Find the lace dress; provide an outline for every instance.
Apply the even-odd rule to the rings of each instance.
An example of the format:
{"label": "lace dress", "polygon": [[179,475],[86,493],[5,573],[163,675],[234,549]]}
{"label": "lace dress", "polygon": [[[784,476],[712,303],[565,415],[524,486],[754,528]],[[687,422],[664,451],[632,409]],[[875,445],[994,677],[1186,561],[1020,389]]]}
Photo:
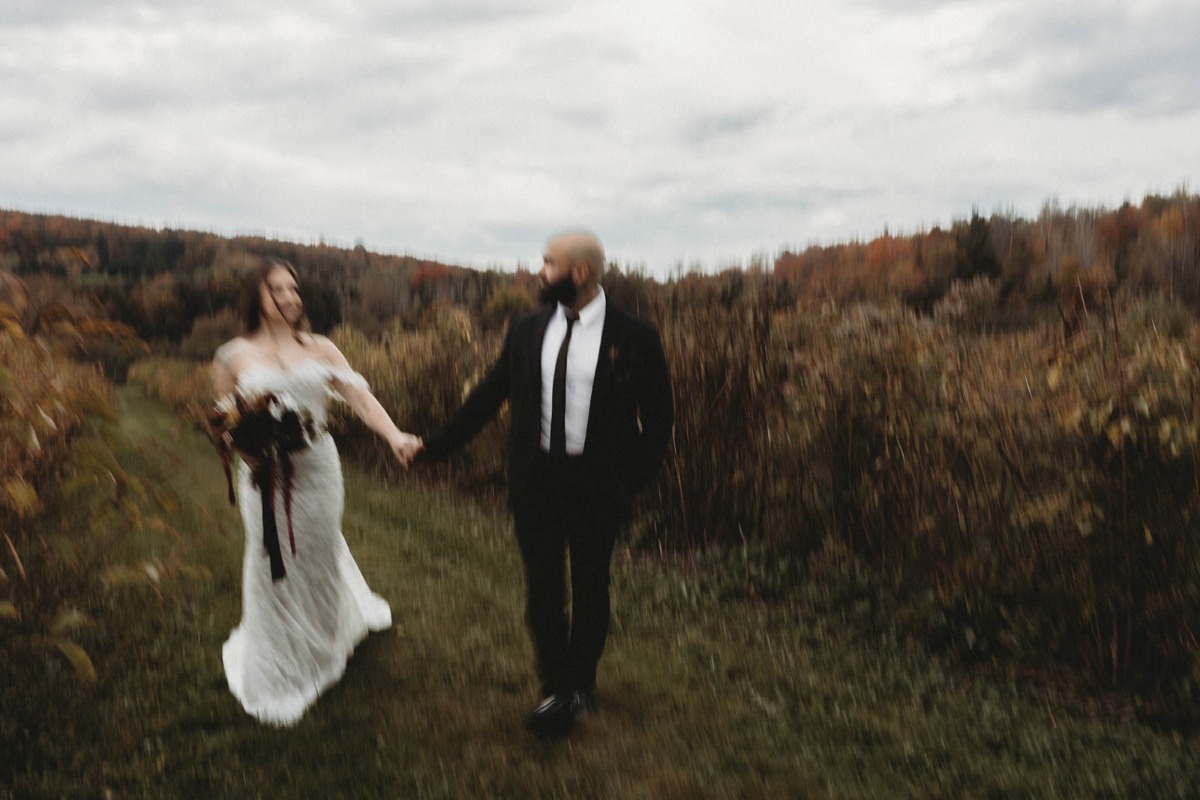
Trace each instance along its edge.
{"label": "lace dress", "polygon": [[[246,536],[243,570],[243,617],[223,646],[223,661],[229,688],[247,712],[266,724],[293,725],[326,689],[339,680],[356,645],[370,632],[391,626],[391,609],[385,600],[370,591],[340,531],[344,492],[340,461],[334,441],[324,430],[327,400],[334,395],[330,379],[366,386],[362,376],[313,360],[287,370],[258,365],[246,368],[238,376],[237,389],[248,397],[272,391],[287,405],[308,410],[320,430],[311,446],[291,456],[294,470],[290,511],[296,551],[293,556],[288,540],[283,492],[274,492],[286,577],[274,582],[262,538],[262,499],[244,462],[239,465],[237,496]],[[229,354],[218,351],[217,359]]]}

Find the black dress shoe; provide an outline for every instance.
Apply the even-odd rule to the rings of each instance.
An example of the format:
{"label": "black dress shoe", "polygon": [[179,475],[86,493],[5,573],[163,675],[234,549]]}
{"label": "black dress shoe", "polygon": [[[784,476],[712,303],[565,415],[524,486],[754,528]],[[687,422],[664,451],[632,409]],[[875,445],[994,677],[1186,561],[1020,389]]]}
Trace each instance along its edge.
{"label": "black dress shoe", "polygon": [[574,717],[572,710],[573,706],[571,696],[564,694],[551,694],[543,700],[539,706],[524,717],[524,724],[536,737],[545,739],[560,738],[567,735],[570,731]]}
{"label": "black dress shoe", "polygon": [[595,713],[596,709],[596,705],[594,696],[592,692],[583,690],[578,690],[572,694],[570,711],[573,717],[578,718],[586,717]]}

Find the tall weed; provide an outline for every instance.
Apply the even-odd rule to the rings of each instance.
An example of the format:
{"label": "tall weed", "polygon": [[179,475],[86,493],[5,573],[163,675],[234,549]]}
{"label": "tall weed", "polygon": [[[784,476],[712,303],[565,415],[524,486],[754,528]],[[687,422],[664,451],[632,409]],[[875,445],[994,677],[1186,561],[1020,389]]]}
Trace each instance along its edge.
{"label": "tall weed", "polygon": [[699,302],[681,303],[677,297],[670,298],[663,314],[662,333],[665,355],[672,375],[676,417],[674,434],[660,479],[642,504],[654,548],[674,552],[745,541],[759,536],[763,529],[767,485],[762,454],[768,450],[771,434],[771,408],[778,381],[771,346],[772,327],[771,298],[764,293],[724,302],[714,294]]}
{"label": "tall weed", "polygon": [[1050,327],[1002,336],[980,336],[963,329],[954,313],[935,313],[933,322],[896,309],[831,309],[788,320],[793,346],[784,396],[787,434],[776,457],[796,464],[798,486],[789,498],[775,496],[794,522],[771,537],[795,550],[811,551],[813,531],[868,566],[910,602],[902,611],[920,629],[966,655],[1068,664],[1096,683],[1131,687],[1196,682],[1199,543],[1191,532],[1198,514],[1196,337],[1171,338],[1144,324],[1146,311],[1136,306],[1092,319],[1079,336],[1058,345]]}

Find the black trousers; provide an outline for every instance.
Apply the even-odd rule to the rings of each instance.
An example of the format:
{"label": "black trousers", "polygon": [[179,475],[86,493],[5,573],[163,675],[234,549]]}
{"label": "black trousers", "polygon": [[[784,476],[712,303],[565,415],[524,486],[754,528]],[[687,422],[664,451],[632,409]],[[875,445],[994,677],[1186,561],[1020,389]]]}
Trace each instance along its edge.
{"label": "black trousers", "polygon": [[[619,509],[595,495],[594,483],[580,469],[577,460],[569,458],[555,462],[543,457],[536,470],[527,493],[513,505],[515,530],[525,570],[527,596],[526,615],[534,646],[543,695],[579,690],[594,691],[597,666],[607,638],[610,614],[610,567],[614,544],[623,516]],[[570,619],[567,615],[567,560],[570,565]]]}

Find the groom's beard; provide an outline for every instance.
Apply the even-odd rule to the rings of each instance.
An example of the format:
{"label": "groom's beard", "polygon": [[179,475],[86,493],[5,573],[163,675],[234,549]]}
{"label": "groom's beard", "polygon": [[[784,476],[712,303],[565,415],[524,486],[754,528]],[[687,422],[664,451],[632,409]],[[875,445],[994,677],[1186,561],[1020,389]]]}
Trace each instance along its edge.
{"label": "groom's beard", "polygon": [[539,300],[544,304],[560,303],[567,307],[572,307],[578,295],[578,289],[569,273],[554,283],[543,283],[539,293]]}

